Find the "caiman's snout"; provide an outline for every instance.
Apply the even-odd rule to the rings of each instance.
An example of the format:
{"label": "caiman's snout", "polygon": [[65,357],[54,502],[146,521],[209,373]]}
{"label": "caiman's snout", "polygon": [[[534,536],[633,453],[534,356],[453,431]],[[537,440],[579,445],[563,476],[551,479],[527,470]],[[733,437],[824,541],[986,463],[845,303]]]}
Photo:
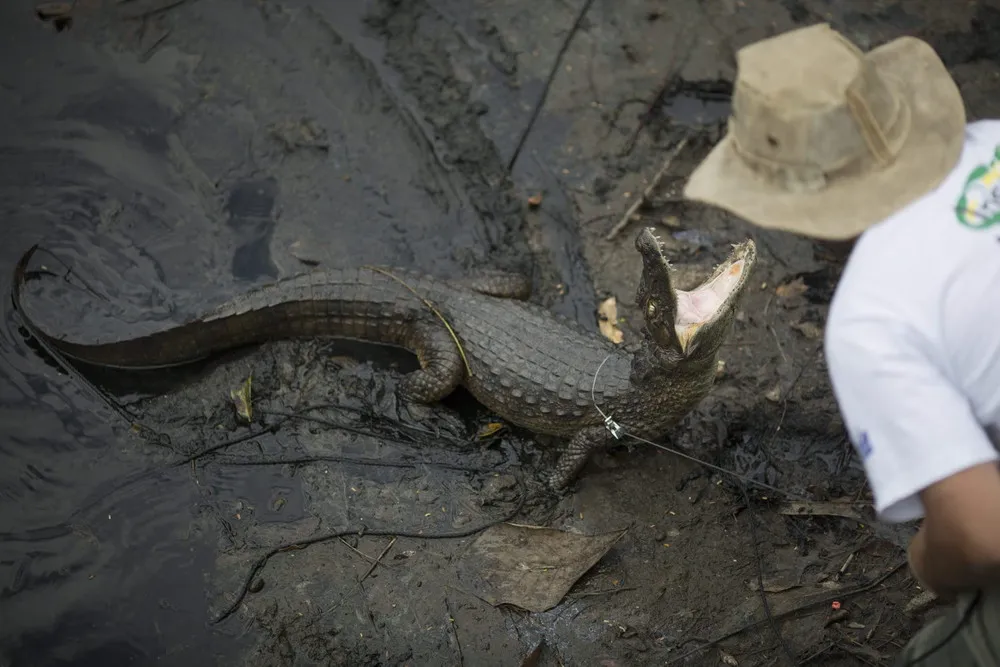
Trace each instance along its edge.
{"label": "caiman's snout", "polygon": [[673,352],[688,356],[714,353],[725,339],[734,315],[740,304],[751,272],[756,262],[756,248],[753,240],[734,245],[727,260],[718,266],[707,280],[696,288],[688,291],[675,290],[671,282],[669,262],[664,254],[664,247],[651,228],[645,228],[636,239],[636,248],[642,256],[643,270],[637,294],[637,303],[642,308],[647,330],[659,346]]}

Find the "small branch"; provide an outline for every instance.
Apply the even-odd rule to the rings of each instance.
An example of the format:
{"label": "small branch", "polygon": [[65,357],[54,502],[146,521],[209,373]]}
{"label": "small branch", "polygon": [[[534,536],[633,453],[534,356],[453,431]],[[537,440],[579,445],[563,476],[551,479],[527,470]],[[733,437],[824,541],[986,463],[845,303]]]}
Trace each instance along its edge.
{"label": "small branch", "polygon": [[381,564],[381,561],[397,540],[397,536],[393,536],[391,540],[371,565],[371,566],[359,581],[361,584],[372,573],[377,566]]}
{"label": "small branch", "polygon": [[632,217],[639,208],[651,198],[652,194],[668,171],[674,160],[680,152],[687,144],[690,136],[684,136],[677,144],[667,157],[664,163],[660,169],[638,199],[632,204],[618,223],[606,235],[605,240],[611,241],[626,228]]}
{"label": "small branch", "polygon": [[455,640],[458,652],[459,662],[460,665],[464,665],[464,656],[459,637],[457,631],[457,627],[455,619],[451,609],[450,604],[447,598],[445,599],[446,610],[448,614],[449,627],[451,630]]}
{"label": "small branch", "polygon": [[[868,591],[880,585],[891,576],[908,564],[904,560],[870,582],[851,589],[843,590],[834,594],[805,602],[778,614],[774,615],[773,620],[780,620],[814,607],[827,604],[835,600],[843,600]],[[708,641],[701,646],[679,655],[667,661],[664,665],[670,665],[681,662],[694,655],[719,644],[728,639],[765,623],[769,619],[765,618],[753,621]]]}

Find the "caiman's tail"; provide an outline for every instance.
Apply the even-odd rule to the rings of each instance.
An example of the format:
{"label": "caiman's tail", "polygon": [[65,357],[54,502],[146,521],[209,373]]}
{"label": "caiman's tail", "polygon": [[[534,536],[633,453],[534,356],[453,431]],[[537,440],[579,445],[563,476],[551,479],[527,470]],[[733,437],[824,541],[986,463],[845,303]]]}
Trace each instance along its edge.
{"label": "caiman's tail", "polygon": [[179,366],[199,361],[226,350],[271,340],[308,336],[332,336],[406,346],[412,333],[412,321],[428,314],[425,306],[389,278],[370,269],[336,270],[293,277],[241,296],[197,320],[147,335],[94,344],[74,342],[46,333],[28,317],[21,304],[21,291],[28,276],[27,265],[38,248],[37,244],[25,253],[15,267],[12,286],[12,301],[25,326],[43,345],[53,348],[70,359],[104,367],[138,370]]}

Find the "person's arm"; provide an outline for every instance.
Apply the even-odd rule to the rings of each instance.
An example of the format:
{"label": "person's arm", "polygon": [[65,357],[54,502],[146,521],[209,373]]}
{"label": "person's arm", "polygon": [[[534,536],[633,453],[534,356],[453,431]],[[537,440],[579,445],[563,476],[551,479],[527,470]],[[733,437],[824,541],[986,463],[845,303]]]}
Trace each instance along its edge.
{"label": "person's arm", "polygon": [[1000,474],[996,466],[998,454],[977,420],[967,399],[942,375],[927,354],[919,336],[905,326],[895,323],[838,319],[827,325],[826,350],[831,383],[853,441],[861,453],[880,518],[894,523],[924,517],[924,523],[910,547],[910,563],[916,577],[939,595],[950,596],[962,591],[1000,584]]}
{"label": "person's arm", "polygon": [[965,591],[1000,585],[1000,471],[995,463],[989,462],[968,468],[924,489],[920,494],[925,510],[925,520],[909,548],[910,565],[916,577],[939,596],[950,597]]}

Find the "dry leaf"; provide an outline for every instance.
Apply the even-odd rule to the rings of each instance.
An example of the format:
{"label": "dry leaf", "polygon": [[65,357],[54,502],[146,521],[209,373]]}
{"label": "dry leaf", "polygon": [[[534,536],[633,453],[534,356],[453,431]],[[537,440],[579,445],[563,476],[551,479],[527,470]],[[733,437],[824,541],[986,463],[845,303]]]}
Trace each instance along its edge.
{"label": "dry leaf", "polygon": [[541,204],[543,199],[541,194],[535,194],[528,197],[528,203],[531,208],[537,208]]}
{"label": "dry leaf", "polygon": [[864,519],[857,509],[855,503],[847,501],[790,501],[780,508],[779,512],[783,515],[792,516],[835,516],[859,521]]}
{"label": "dry leaf", "polygon": [[776,295],[782,299],[795,297],[804,294],[808,289],[801,277],[797,277],[795,280],[778,286],[775,290]]}
{"label": "dry leaf", "polygon": [[494,605],[509,604],[534,613],[544,612],[558,605],[572,586],[594,566],[626,534],[626,529],[592,535],[588,535],[537,526],[503,523],[493,526],[481,533],[465,553],[458,565],[459,576],[469,584],[478,597]]}
{"label": "dry leaf", "polygon": [[616,344],[622,343],[624,336],[623,332],[617,327],[618,318],[616,298],[612,296],[602,302],[598,307],[599,327],[601,334]]}
{"label": "dry leaf", "polygon": [[738,667],[739,664],[735,657],[723,650],[719,648],[719,653],[720,661],[726,665],[733,667]]}
{"label": "dry leaf", "polygon": [[230,390],[230,396],[233,401],[237,414],[249,424],[252,418],[252,373],[241,385],[238,389]]}
{"label": "dry leaf", "polygon": [[808,339],[819,339],[822,335],[822,329],[817,324],[810,322],[798,322],[789,325]]}
{"label": "dry leaf", "polygon": [[504,428],[504,424],[499,422],[491,422],[487,424],[478,432],[476,437],[481,439],[493,436]]}

